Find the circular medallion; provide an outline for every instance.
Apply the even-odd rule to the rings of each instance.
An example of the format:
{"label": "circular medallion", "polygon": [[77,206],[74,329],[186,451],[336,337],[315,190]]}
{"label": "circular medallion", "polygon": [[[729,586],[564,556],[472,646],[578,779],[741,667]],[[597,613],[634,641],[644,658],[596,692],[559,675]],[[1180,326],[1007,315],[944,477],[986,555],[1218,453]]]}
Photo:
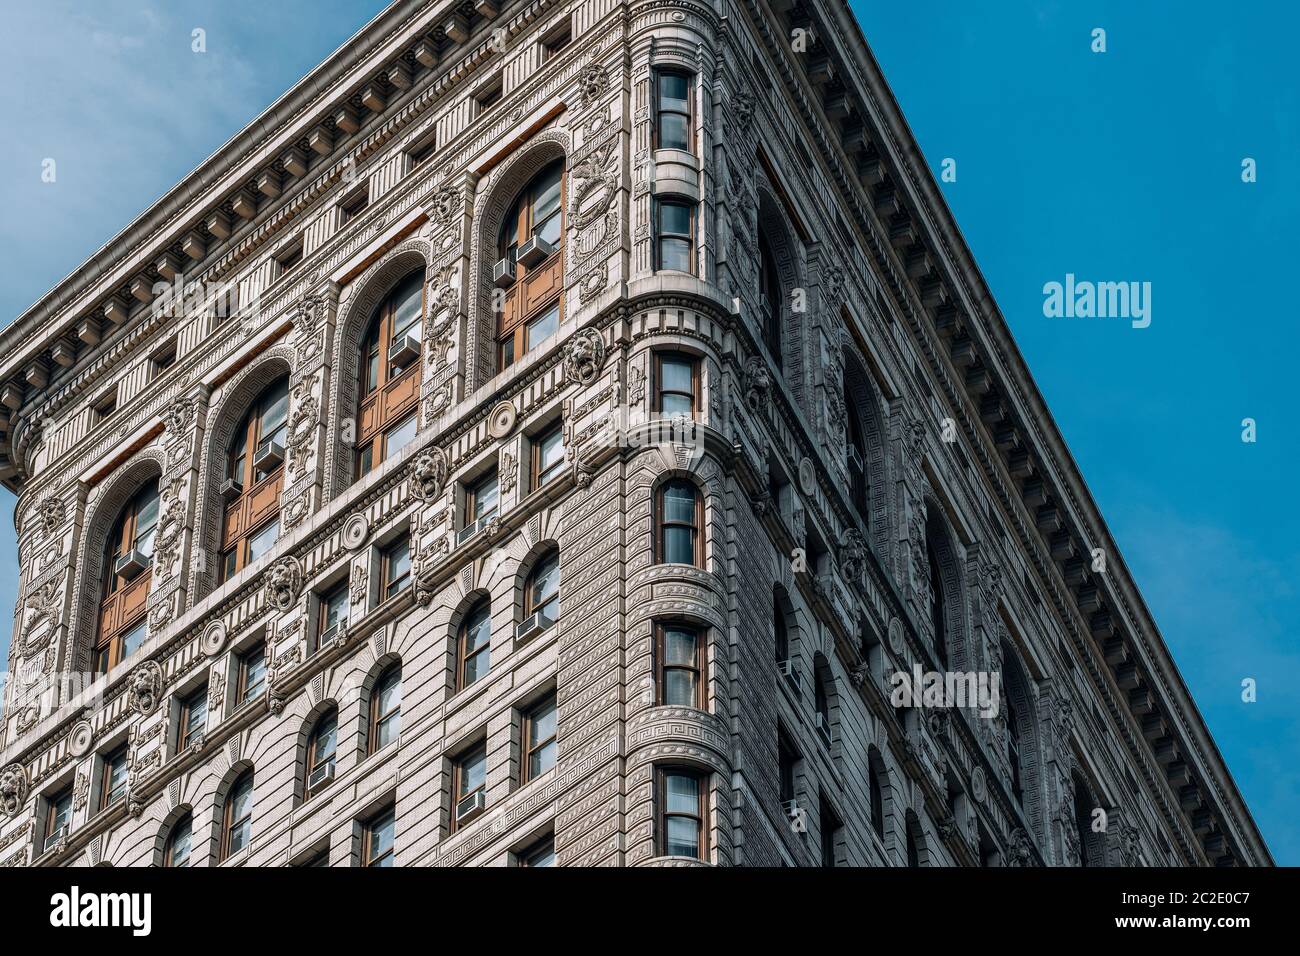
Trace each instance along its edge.
{"label": "circular medallion", "polygon": [[206,656],[213,658],[220,654],[225,645],[227,636],[224,624],[218,620],[210,624],[204,632],[200,642],[201,648]]}
{"label": "circular medallion", "polygon": [[816,475],[814,466],[810,459],[805,457],[800,462],[798,468],[798,478],[800,487],[805,495],[812,495],[816,488]]}
{"label": "circular medallion", "polygon": [[985,799],[987,793],[984,772],[982,767],[976,767],[972,773],[971,782],[971,793],[973,798],[978,802],[982,803]]}
{"label": "circular medallion", "polygon": [[71,728],[68,739],[68,750],[75,757],[81,757],[90,752],[94,737],[92,725],[86,720],[81,720]]}
{"label": "circular medallion", "polygon": [[896,617],[891,619],[888,628],[888,639],[891,650],[896,654],[902,654],[905,648],[905,643],[902,624],[900,619]]}
{"label": "circular medallion", "polygon": [[502,439],[508,436],[514,429],[517,418],[517,412],[512,402],[502,401],[490,413],[488,421],[488,431],[493,438]]}
{"label": "circular medallion", "polygon": [[342,543],[347,549],[355,551],[365,543],[369,533],[368,519],[362,514],[354,514],[347,519],[342,530]]}

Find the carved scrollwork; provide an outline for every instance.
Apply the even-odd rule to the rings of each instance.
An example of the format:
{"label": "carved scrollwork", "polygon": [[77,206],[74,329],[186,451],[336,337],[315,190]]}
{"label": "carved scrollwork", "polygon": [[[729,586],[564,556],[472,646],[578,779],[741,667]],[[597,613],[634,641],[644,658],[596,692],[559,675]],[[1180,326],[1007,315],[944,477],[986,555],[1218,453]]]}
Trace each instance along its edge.
{"label": "carved scrollwork", "polygon": [[264,585],[267,602],[277,609],[282,611],[290,609],[296,601],[302,588],[303,574],[300,562],[294,556],[284,556],[274,563],[265,573]]}

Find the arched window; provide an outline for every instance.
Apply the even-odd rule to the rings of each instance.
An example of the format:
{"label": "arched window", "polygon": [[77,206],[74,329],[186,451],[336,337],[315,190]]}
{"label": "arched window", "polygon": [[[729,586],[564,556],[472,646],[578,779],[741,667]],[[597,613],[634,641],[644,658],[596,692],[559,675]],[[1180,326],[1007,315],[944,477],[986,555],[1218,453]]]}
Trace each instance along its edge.
{"label": "arched window", "polygon": [[825,744],[829,746],[832,740],[832,734],[829,699],[827,686],[828,682],[826,674],[827,666],[824,659],[820,657],[815,666],[814,683],[815,725]]}
{"label": "arched window", "polygon": [[845,402],[847,423],[846,451],[850,492],[853,504],[864,521],[868,519],[870,511],[869,502],[869,480],[867,470],[868,453],[864,426],[861,413],[855,398],[849,391],[846,384]]}
{"label": "arched window", "polygon": [[1019,716],[1016,711],[1015,705],[1009,693],[1005,702],[1008,733],[1008,756],[1013,796],[1018,803],[1023,806],[1024,800],[1021,765],[1021,745]]}
{"label": "arched window", "polygon": [[260,558],[274,545],[279,533],[280,494],[282,489],[288,413],[288,380],[286,376],[264,389],[238,426],[227,449],[225,476],[221,489],[226,502],[223,517],[219,579],[223,583],[244,567]]}
{"label": "arched window", "polygon": [[707,855],[707,777],[695,770],[671,767],[658,770],[657,821],[659,852],[663,855],[705,859]]}
{"label": "arched window", "polygon": [[394,663],[382,672],[375,682],[370,695],[367,753],[374,753],[396,740],[400,732],[402,695],[400,663]]}
{"label": "arched window", "polygon": [[773,623],[775,639],[775,661],[779,664],[786,662],[790,656],[789,631],[784,603],[778,586],[773,592]]}
{"label": "arched window", "polygon": [[1025,793],[1037,772],[1037,758],[1035,752],[1036,729],[1028,681],[1018,656],[1009,644],[1003,643],[1001,648],[1005,717],[1007,729],[1007,753],[1011,791],[1016,801],[1028,811],[1032,809],[1026,805]]}
{"label": "arched window", "polygon": [[1093,831],[1093,821],[1097,803],[1089,787],[1077,772],[1071,775],[1074,794],[1074,816],[1079,846],[1079,865],[1083,867],[1100,867],[1105,865],[1103,841],[1103,835]]}
{"label": "arched window", "polygon": [[334,775],[336,755],[338,720],[337,709],[331,708],[318,717],[308,741],[306,757],[306,775],[304,791],[304,799],[308,799],[331,781]]}
{"label": "arched window", "polygon": [[355,476],[359,479],[381,462],[395,454],[415,437],[418,419],[416,412],[420,390],[421,319],[424,311],[424,270],[418,269],[406,275],[375,310],[362,342],[359,359],[359,396],[356,425]]}
{"label": "arched window", "polygon": [[132,654],[142,643],[147,635],[146,604],[151,580],[153,544],[159,513],[158,481],[154,479],[141,488],[118,516],[108,537],[103,558],[101,585],[101,603],[95,653],[95,664],[97,673],[106,673],[119,662]]}
{"label": "arched window", "polygon": [[518,195],[503,220],[498,239],[496,264],[493,271],[496,288],[505,290],[504,302],[498,318],[497,343],[498,370],[503,370],[557,331],[562,317],[564,208],[564,160],[553,162],[538,173]]}
{"label": "arched window", "polygon": [[172,825],[165,842],[162,855],[162,866],[167,867],[185,867],[190,865],[190,859],[192,844],[192,815],[187,813]]}
{"label": "arched window", "polygon": [[560,575],[558,550],[554,550],[538,559],[527,580],[524,593],[524,612],[526,618],[539,613],[547,622],[557,622],[560,609]]}
{"label": "arched window", "polygon": [[251,767],[239,775],[231,786],[225,798],[222,819],[222,827],[219,858],[224,861],[245,848],[251,840],[251,826],[254,804],[254,776]]}
{"label": "arched window", "polygon": [[869,749],[868,766],[870,813],[872,826],[878,838],[883,842],[885,837],[885,821],[883,787],[883,779],[885,771],[882,760],[877,750],[873,747]]}
{"label": "arched window", "polygon": [[906,858],[908,867],[920,867],[919,852],[919,822],[913,813],[909,811],[907,816],[906,833]]}
{"label": "arched window", "polygon": [[676,623],[656,623],[655,628],[655,651],[657,703],[661,705],[705,709],[705,699],[703,675],[705,666],[705,646],[702,633],[696,628]]}
{"label": "arched window", "polygon": [[764,342],[777,368],[783,369],[782,334],[782,299],[779,275],[770,244],[764,231],[759,229],[759,255],[760,265],[759,280],[760,302],[762,313],[762,333]]}
{"label": "arched window", "polygon": [[934,638],[934,649],[941,669],[946,670],[948,665],[947,652],[947,637],[944,610],[945,597],[941,572],[937,555],[932,545],[927,545],[928,560],[930,567],[930,609]]}
{"label": "arched window", "polygon": [[665,484],[659,492],[656,510],[658,563],[687,564],[702,568],[704,564],[702,531],[703,523],[703,500],[695,485],[687,479],[676,479]]}
{"label": "arched window", "polygon": [[464,617],[459,628],[457,638],[456,691],[463,690],[488,674],[490,667],[491,617],[490,602],[485,599],[475,604]]}

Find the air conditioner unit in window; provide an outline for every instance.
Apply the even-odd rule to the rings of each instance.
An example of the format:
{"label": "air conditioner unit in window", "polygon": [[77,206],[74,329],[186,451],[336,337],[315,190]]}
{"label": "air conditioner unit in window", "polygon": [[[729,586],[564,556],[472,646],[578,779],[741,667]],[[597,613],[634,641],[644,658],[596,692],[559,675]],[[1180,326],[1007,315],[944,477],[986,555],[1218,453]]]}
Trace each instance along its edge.
{"label": "air conditioner unit in window", "polygon": [[44,852],[49,852],[57,847],[66,840],[70,829],[66,825],[59,828],[45,840],[43,846]]}
{"label": "air conditioner unit in window", "polygon": [[778,662],[778,670],[787,680],[797,696],[801,694],[801,674],[798,667],[797,661],[793,659]]}
{"label": "air conditioner unit in window", "polygon": [[516,639],[522,641],[530,640],[553,626],[555,621],[546,615],[546,611],[540,610],[520,622],[516,629]]}
{"label": "air conditioner unit in window", "polygon": [[493,277],[494,285],[499,288],[508,288],[516,282],[516,273],[515,264],[510,258],[501,258],[495,264],[493,270]]}
{"label": "air conditioner unit in window", "polygon": [[457,534],[457,545],[463,544],[472,538],[487,526],[496,515],[495,510],[461,529]]}
{"label": "air conditioner unit in window", "polygon": [[256,451],[254,459],[254,468],[263,471],[269,471],[280,465],[284,459],[284,449],[279,443],[269,439],[260,444]]}
{"label": "air conditioner unit in window", "polygon": [[138,549],[133,548],[117,559],[114,568],[114,573],[129,580],[134,578],[150,566],[149,558]]}
{"label": "air conditioner unit in window", "polygon": [[421,352],[421,341],[416,335],[408,333],[392,343],[388,351],[388,359],[391,364],[405,366],[418,359]]}
{"label": "air conditioner unit in window", "polygon": [[235,500],[243,494],[243,487],[242,482],[237,479],[231,478],[224,479],[219,487],[219,492],[223,498],[227,502]]}
{"label": "air conditioner unit in window", "polygon": [[800,807],[797,798],[781,802],[781,808],[784,814],[790,819],[797,819],[800,815]]}
{"label": "air conditioner unit in window", "polygon": [[855,471],[860,472],[864,469],[864,464],[861,456],[856,446],[849,444],[847,448],[848,465]]}
{"label": "air conditioner unit in window", "polygon": [[308,791],[313,791],[334,779],[335,775],[335,764],[331,762],[316,768],[309,776],[307,782],[307,787]]}
{"label": "air conditioner unit in window", "polygon": [[347,626],[347,620],[345,618],[335,625],[325,630],[320,636],[317,642],[317,650],[327,647],[337,640],[346,636]]}
{"label": "air conditioner unit in window", "polygon": [[532,268],[538,265],[551,256],[555,247],[540,236],[534,236],[520,246],[517,253],[516,260],[527,268]]}
{"label": "air conditioner unit in window", "polygon": [[832,730],[829,720],[825,714],[819,712],[815,714],[815,726],[818,732],[827,746],[831,744],[833,739]]}
{"label": "air conditioner unit in window", "polygon": [[473,819],[483,812],[485,808],[485,792],[480,789],[458,801],[456,805],[456,819],[458,824],[463,824]]}

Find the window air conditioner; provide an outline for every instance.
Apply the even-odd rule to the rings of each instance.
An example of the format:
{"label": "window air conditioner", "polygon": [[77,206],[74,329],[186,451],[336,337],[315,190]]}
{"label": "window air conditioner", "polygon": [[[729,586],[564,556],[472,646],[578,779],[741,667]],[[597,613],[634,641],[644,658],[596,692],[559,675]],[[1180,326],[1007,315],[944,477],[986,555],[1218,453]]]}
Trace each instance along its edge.
{"label": "window air conditioner", "polygon": [[114,573],[129,580],[134,578],[149,566],[149,558],[136,548],[132,548],[118,559],[114,566]]}
{"label": "window air conditioner", "polygon": [[517,255],[517,261],[527,268],[533,268],[549,258],[554,251],[554,247],[544,239],[539,236],[534,236],[520,246]]}
{"label": "window air conditioner", "polygon": [[228,502],[235,500],[242,495],[243,491],[242,482],[234,478],[227,478],[220,483],[219,492],[224,500]]}
{"label": "window air conditioner", "polygon": [[498,288],[509,288],[515,283],[516,279],[515,263],[508,258],[501,258],[495,263],[493,271],[493,283]]}
{"label": "window air conditioner", "polygon": [[262,471],[270,471],[282,463],[284,459],[284,449],[279,443],[269,439],[260,444],[255,452],[254,463],[255,468]]}
{"label": "window air conditioner", "polygon": [[544,611],[539,610],[519,623],[516,629],[516,639],[522,641],[529,640],[550,628],[555,622],[547,616]]}
{"label": "window air conditioner", "polygon": [[390,345],[388,352],[388,359],[391,364],[405,366],[416,360],[421,352],[421,341],[416,335],[407,333]]}
{"label": "window air conditioner", "polygon": [[458,824],[463,824],[473,819],[483,812],[485,808],[485,792],[481,789],[459,800],[456,806],[456,820]]}
{"label": "window air conditioner", "polygon": [[333,780],[335,776],[335,764],[331,762],[317,768],[309,776],[307,783],[307,787],[308,791],[313,791],[326,783]]}

